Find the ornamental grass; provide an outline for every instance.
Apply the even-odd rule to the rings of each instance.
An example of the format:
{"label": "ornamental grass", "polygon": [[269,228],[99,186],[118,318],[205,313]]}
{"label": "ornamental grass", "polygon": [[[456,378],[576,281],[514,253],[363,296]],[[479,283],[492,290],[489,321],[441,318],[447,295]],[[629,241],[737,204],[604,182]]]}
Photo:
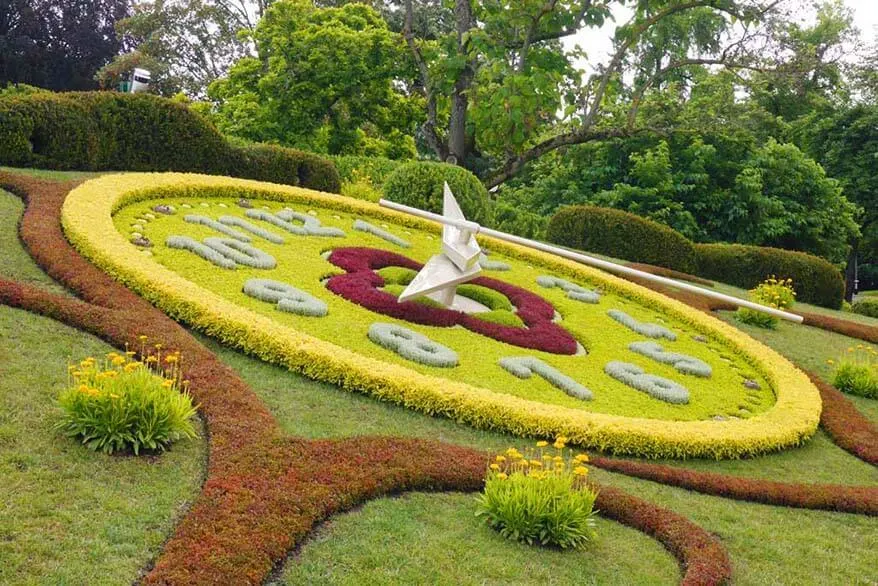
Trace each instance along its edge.
{"label": "ornamental grass", "polygon": [[503,454],[497,455],[488,468],[484,491],[478,498],[479,509],[476,514],[505,538],[526,543],[575,549],[583,547],[594,538],[594,504],[598,493],[587,482],[587,455],[581,454],[574,457],[565,447],[566,438],[559,437],[551,447],[544,441],[538,442],[536,449],[528,449],[523,453],[512,447]]}
{"label": "ornamental grass", "polygon": [[[77,438],[89,449],[110,454],[119,451],[130,451],[137,455],[143,450],[162,452],[179,439],[194,438],[198,435],[193,420],[196,410],[187,391],[188,381],[181,380],[180,352],[162,354],[161,343],[147,351],[143,345],[140,354],[144,361],[135,360],[135,351],[126,351],[124,355],[113,351],[100,360],[90,357],[68,367],[68,385],[58,399],[64,414],[56,427],[69,437]],[[141,336],[141,344],[145,344],[146,336]]]}
{"label": "ornamental grass", "polygon": [[[782,310],[787,310],[794,304],[796,295],[793,285],[792,279],[779,279],[772,275],[749,292],[751,300],[766,306]],[[742,307],[736,311],[735,316],[738,321],[746,324],[768,329],[775,329],[779,321],[777,317],[758,311]]]}

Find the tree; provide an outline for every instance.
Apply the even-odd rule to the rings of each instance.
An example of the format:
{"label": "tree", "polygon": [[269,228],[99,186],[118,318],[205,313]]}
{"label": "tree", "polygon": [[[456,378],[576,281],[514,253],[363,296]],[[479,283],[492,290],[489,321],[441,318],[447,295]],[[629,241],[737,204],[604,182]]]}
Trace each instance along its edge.
{"label": "tree", "polygon": [[280,1],[269,8],[252,34],[258,56],[241,58],[226,77],[210,85],[209,97],[216,102],[216,122],[224,132],[249,140],[271,142],[332,154],[369,152],[394,157],[413,156],[414,150],[413,133],[423,106],[417,98],[409,98],[399,81],[411,77],[410,63],[400,37],[392,32],[377,12],[364,4],[347,4],[339,8],[317,8],[305,0]]}
{"label": "tree", "polygon": [[153,88],[161,94],[172,95],[181,91],[192,97],[202,97],[210,83],[224,75],[235,60],[250,53],[248,43],[238,35],[242,31],[251,31],[267,6],[267,0],[156,0],[136,4],[132,15],[117,24],[118,33],[130,50],[119,55],[98,73],[98,78],[104,87],[112,87],[135,67],[142,67],[152,72]]}
{"label": "tree", "polygon": [[[651,115],[660,109],[647,107],[656,91],[675,81],[684,80],[687,71],[708,64],[758,68],[761,62],[752,54],[759,24],[777,2],[750,0],[653,0],[596,2],[592,0],[527,0],[516,2],[454,0],[455,31],[434,41],[418,38],[415,29],[415,6],[412,0],[406,0],[405,37],[419,70],[428,115],[421,130],[435,154],[444,161],[450,158],[477,171],[482,160],[490,167],[483,173],[489,186],[497,185],[519,172],[526,163],[560,147],[592,141],[626,137],[656,129]],[[585,27],[600,27],[611,15],[613,6],[633,5],[634,18],[616,28],[614,53],[608,63],[595,67],[596,73],[585,80],[572,65],[581,52],[563,50],[559,40]],[[680,84],[677,96],[682,97],[687,89]]]}
{"label": "tree", "polygon": [[112,59],[120,51],[121,44],[115,35],[114,25],[128,14],[128,0],[6,0],[0,7],[0,86],[9,83],[24,83],[54,90],[86,90],[98,87],[93,78],[96,71]]}
{"label": "tree", "polygon": [[[878,175],[875,171],[878,166],[878,104],[863,104],[839,111],[831,116],[817,117],[809,123],[810,135],[806,140],[808,148],[826,169],[827,173],[840,180],[847,198],[860,206],[859,223],[861,232],[865,235],[875,232],[878,227]],[[851,249],[846,270],[847,284],[846,294],[849,302],[853,293],[853,283],[857,256],[861,253],[861,239],[856,237],[851,240]],[[878,257],[878,251],[866,251],[865,256]]]}

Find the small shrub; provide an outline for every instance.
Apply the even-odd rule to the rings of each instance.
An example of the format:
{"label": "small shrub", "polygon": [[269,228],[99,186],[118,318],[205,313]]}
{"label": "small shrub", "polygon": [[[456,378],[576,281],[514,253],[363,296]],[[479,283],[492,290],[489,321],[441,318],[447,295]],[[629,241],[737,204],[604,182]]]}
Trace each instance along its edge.
{"label": "small shrub", "polygon": [[109,454],[119,451],[131,450],[138,455],[141,450],[162,451],[179,439],[198,437],[192,419],[197,412],[187,392],[179,390],[188,383],[180,380],[180,354],[172,353],[162,356],[159,345],[157,351],[145,357],[145,362],[133,360],[133,352],[126,352],[127,356],[112,352],[100,363],[91,356],[69,367],[70,384],[60,395],[59,401],[64,413],[56,427],[69,437],[79,438],[89,449]]}
{"label": "small shrub", "polygon": [[871,317],[878,318],[878,298],[874,297],[866,298],[859,300],[851,305],[850,310],[855,313]]}
{"label": "small shrub", "polygon": [[474,174],[461,167],[444,163],[420,161],[407,163],[397,168],[387,179],[383,186],[383,193],[385,198],[392,201],[436,213],[441,213],[443,205],[443,189],[444,181],[448,183],[467,219],[488,226],[493,225],[493,209],[487,190]]}
{"label": "small shrub", "polygon": [[356,171],[353,176],[353,180],[344,180],[341,185],[341,189],[340,193],[345,196],[376,203],[381,199],[382,194],[380,190],[373,184],[368,176],[360,176]]}
{"label": "small shrub", "polygon": [[381,157],[371,157],[350,155],[330,156],[333,161],[343,182],[355,182],[365,179],[379,191],[391,173],[405,162]]}
{"label": "small shrub", "polygon": [[[870,346],[859,345],[855,348],[849,347],[846,354],[838,360],[838,365],[833,376],[832,383],[836,388],[843,392],[855,395],[874,399],[878,399],[878,353]],[[829,364],[835,364],[830,359]]]}
{"label": "small shrub", "polygon": [[702,277],[749,289],[758,285],[766,275],[776,275],[781,278],[791,278],[796,284],[798,302],[810,303],[834,309],[840,308],[844,295],[844,283],[840,271],[833,265],[824,259],[805,253],[774,248],[731,244],[695,244],[698,263],[697,274]]}
{"label": "small shrub", "polygon": [[565,452],[565,438],[558,438],[551,448],[544,442],[537,442],[537,449],[529,449],[523,454],[514,448],[507,450],[504,455],[498,455],[488,469],[484,491],[478,498],[478,510],[476,514],[507,539],[533,544],[571,548],[581,548],[594,537],[594,503],[598,493],[587,484],[587,458],[584,454],[574,457]]}
{"label": "small shrub", "polygon": [[[793,287],[792,279],[778,279],[772,275],[749,292],[751,300],[757,303],[782,310],[789,309],[795,301],[796,293]],[[779,321],[777,317],[758,311],[742,307],[737,310],[735,316],[738,321],[751,325],[768,329],[775,329]]]}
{"label": "small shrub", "polygon": [[584,251],[602,254],[630,261],[646,263],[689,273],[694,272],[696,265],[695,251],[692,242],[679,233],[664,225],[621,210],[591,206],[567,206],[562,208],[550,219],[546,232],[546,239],[553,243]]}

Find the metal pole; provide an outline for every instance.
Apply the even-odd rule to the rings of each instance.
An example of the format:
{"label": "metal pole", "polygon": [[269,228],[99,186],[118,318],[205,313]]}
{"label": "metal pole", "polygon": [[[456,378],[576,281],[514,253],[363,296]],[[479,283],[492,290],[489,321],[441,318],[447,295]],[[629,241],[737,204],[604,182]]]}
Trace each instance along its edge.
{"label": "metal pole", "polygon": [[620,275],[631,276],[673,287],[764,313],[795,323],[803,323],[803,317],[798,315],[699,287],[691,284],[652,274],[592,257],[588,255],[572,251],[480,226],[474,222],[454,220],[441,215],[381,199],[378,205],[445,224],[450,224],[463,228],[464,223],[468,230],[559,256]]}

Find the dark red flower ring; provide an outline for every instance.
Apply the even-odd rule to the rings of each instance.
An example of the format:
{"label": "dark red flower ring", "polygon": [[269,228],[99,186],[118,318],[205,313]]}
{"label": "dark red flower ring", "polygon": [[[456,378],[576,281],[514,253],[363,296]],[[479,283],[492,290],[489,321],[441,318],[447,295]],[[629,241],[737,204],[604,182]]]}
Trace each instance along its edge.
{"label": "dark red flower ring", "polygon": [[396,296],[379,289],[385,284],[383,278],[374,271],[387,267],[395,266],[418,270],[422,268],[421,264],[404,256],[380,249],[349,247],[334,249],[327,260],[348,272],[331,277],[326,285],[330,291],[348,300],[378,313],[419,324],[443,327],[460,325],[474,332],[511,345],[553,353],[571,355],[576,353],[578,343],[565,329],[552,322],[555,312],[554,307],[547,301],[537,295],[519,287],[495,279],[484,277],[473,279],[470,283],[492,289],[506,296],[516,309],[518,317],[526,324],[524,328],[501,325],[482,320],[477,317],[455,310],[430,307],[413,301],[399,303]]}

